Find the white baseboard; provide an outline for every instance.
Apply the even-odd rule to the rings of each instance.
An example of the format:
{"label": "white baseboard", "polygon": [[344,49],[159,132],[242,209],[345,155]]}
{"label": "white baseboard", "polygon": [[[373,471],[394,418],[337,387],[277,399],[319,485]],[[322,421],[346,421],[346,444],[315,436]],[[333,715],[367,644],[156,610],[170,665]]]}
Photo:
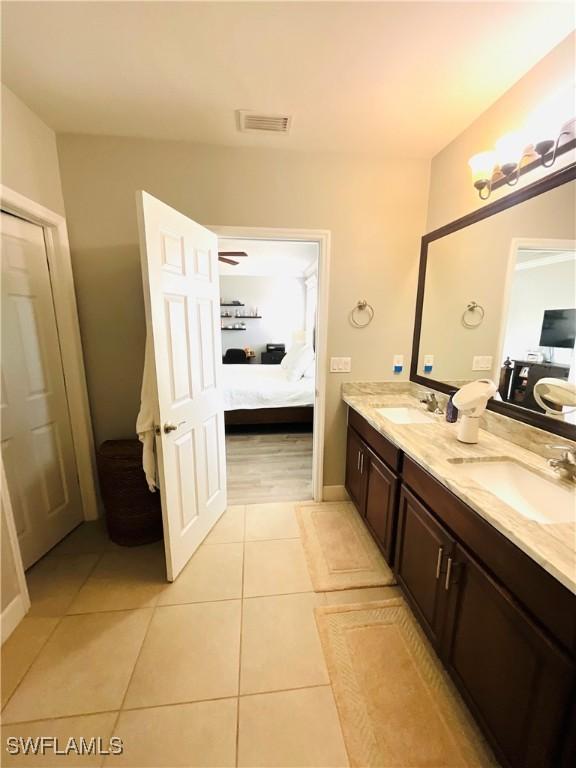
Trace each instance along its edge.
{"label": "white baseboard", "polygon": [[349,496],[344,486],[345,485],[331,485],[329,486],[324,486],[323,489],[323,496],[322,494],[323,501],[345,501],[349,500]]}
{"label": "white baseboard", "polygon": [[1,643],[3,644],[16,628],[27,612],[27,607],[22,595],[18,594],[6,607],[2,613],[0,618],[1,624]]}

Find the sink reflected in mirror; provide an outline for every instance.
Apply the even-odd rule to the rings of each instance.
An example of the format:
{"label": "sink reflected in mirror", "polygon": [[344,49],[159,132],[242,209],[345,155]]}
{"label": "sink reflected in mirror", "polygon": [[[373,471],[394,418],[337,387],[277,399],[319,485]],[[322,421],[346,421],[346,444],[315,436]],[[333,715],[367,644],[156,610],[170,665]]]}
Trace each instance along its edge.
{"label": "sink reflected in mirror", "polygon": [[542,524],[567,523],[576,521],[576,487],[572,489],[564,484],[546,478],[510,458],[502,457],[491,459],[447,459],[453,468],[486,489],[526,518]]}
{"label": "sink reflected in mirror", "polygon": [[376,409],[377,413],[392,422],[398,424],[412,424],[429,423],[434,421],[431,415],[424,411],[410,406],[402,407],[386,407]]}

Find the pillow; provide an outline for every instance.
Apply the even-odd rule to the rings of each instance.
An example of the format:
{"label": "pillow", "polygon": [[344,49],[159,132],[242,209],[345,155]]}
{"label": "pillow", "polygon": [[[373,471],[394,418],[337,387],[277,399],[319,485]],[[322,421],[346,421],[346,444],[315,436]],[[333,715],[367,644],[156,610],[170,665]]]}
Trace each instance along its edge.
{"label": "pillow", "polygon": [[299,380],[303,377],[305,372],[314,360],[314,351],[310,345],[304,345],[300,350],[298,355],[290,367],[286,370],[286,374],[289,381],[293,382]]}
{"label": "pillow", "polygon": [[303,342],[298,342],[293,345],[288,352],[283,358],[280,364],[281,368],[286,371],[290,370],[293,366],[295,362],[305,346]]}

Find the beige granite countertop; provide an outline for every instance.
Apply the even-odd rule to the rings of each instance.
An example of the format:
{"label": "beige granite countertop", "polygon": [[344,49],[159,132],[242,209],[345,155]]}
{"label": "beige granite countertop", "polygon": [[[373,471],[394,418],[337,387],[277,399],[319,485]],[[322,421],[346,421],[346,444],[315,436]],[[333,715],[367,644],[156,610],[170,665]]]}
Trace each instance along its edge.
{"label": "beige granite countertop", "polygon": [[[456,437],[456,425],[446,423],[444,415],[433,415],[433,423],[415,424],[396,424],[377,413],[376,408],[404,406],[423,408],[418,399],[408,392],[369,394],[350,394],[345,392],[342,399],[363,417],[377,430],[413,459],[570,590],[576,594],[576,487],[562,480],[548,466],[544,458],[515,444],[481,429],[478,443],[474,445],[460,443]],[[458,465],[452,464],[447,459],[472,459],[506,457],[522,464],[556,483],[562,483],[574,493],[575,505],[575,522],[544,524],[529,520],[458,470]]]}

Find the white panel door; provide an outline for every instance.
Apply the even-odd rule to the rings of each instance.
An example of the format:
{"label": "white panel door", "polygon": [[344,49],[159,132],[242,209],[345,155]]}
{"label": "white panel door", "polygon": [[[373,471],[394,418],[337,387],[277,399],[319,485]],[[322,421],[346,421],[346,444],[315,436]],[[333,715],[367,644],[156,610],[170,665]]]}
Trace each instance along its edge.
{"label": "white panel door", "polygon": [[156,386],[157,461],[162,507],[168,580],[173,581],[226,508],[226,477],[223,409],[220,388],[221,349],[217,236],[145,192],[138,192],[137,201],[147,331],[152,341]]}
{"label": "white panel door", "polygon": [[1,216],[2,270],[2,304],[1,417],[2,453],[24,567],[29,567],[82,521],[83,517],[67,401],[43,230],[39,226],[2,212]]}

